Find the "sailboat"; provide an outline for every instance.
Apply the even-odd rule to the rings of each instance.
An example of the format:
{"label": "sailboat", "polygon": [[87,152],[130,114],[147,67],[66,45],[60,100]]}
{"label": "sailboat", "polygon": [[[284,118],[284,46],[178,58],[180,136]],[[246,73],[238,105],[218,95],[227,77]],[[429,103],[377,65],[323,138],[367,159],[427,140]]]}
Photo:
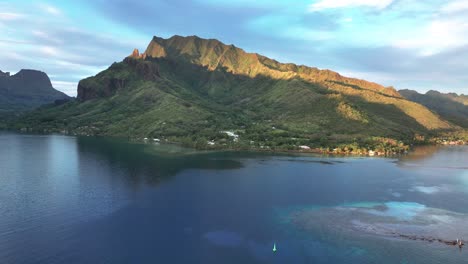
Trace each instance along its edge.
{"label": "sailboat", "polygon": [[277,251],[276,247],[276,243],[274,243],[273,250],[273,252],[276,252]]}

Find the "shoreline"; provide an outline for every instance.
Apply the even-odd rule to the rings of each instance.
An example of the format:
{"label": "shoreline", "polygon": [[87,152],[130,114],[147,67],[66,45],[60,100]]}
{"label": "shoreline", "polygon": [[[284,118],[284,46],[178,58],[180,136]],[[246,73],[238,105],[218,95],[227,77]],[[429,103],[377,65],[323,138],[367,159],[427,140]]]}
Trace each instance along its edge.
{"label": "shoreline", "polygon": [[331,157],[366,157],[370,158],[374,157],[389,158],[394,158],[406,155],[412,152],[419,146],[430,146],[449,147],[466,146],[468,143],[460,140],[464,144],[445,144],[435,141],[423,142],[414,142],[410,145],[405,145],[405,150],[400,152],[392,152],[372,151],[374,154],[359,152],[346,152],[340,151],[335,148],[331,151],[326,151],[332,147],[315,147],[308,149],[286,149],[266,147],[247,147],[239,145],[224,145],[197,147],[193,145],[183,143],[164,139],[155,141],[156,139],[134,138],[122,136],[104,135],[83,135],[70,133],[56,132],[35,132],[31,130],[22,130],[2,129],[0,132],[27,135],[57,135],[75,137],[90,137],[121,140],[131,143],[138,143],[147,145],[162,144],[173,145],[190,149],[197,151],[222,152],[239,152],[243,151],[247,152],[268,153],[272,154],[307,155],[313,155]]}

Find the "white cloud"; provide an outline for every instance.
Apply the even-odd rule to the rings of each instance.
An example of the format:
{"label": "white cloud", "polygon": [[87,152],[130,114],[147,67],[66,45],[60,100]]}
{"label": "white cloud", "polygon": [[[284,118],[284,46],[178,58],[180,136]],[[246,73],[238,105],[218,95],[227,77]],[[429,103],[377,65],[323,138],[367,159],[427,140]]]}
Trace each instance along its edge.
{"label": "white cloud", "polygon": [[41,30],[33,30],[32,33],[32,35],[38,38],[38,39],[52,42],[55,44],[62,44],[62,41],[56,38],[49,33],[46,32]]}
{"label": "white cloud", "polygon": [[348,23],[350,23],[354,20],[350,17],[343,19],[343,22]]}
{"label": "white cloud", "polygon": [[420,31],[416,31],[412,38],[401,39],[394,41],[393,45],[399,48],[414,49],[419,50],[419,54],[423,56],[430,56],[441,52],[445,50],[462,46],[468,44],[468,20],[457,18],[452,19],[441,19],[432,21],[432,22]]}
{"label": "white cloud", "polygon": [[39,4],[39,7],[45,12],[51,15],[57,16],[62,15],[62,11],[58,8],[52,5],[48,4]]}
{"label": "white cloud", "polygon": [[327,9],[345,8],[352,7],[369,7],[379,9],[383,9],[390,5],[394,0],[321,0],[308,6],[309,7],[309,11],[313,12],[322,10]]}
{"label": "white cloud", "polygon": [[[63,81],[55,81],[53,80],[51,81],[54,88],[63,92],[70,96],[76,96],[77,82]],[[48,76],[52,78],[54,76]]]}
{"label": "white cloud", "polygon": [[34,36],[40,37],[43,38],[49,38],[49,36],[46,32],[38,30],[33,30],[32,32]]}
{"label": "white cloud", "polygon": [[7,52],[9,53],[4,53],[3,56],[9,60],[15,60],[27,61],[31,60],[27,57],[17,52],[11,51]]}
{"label": "white cloud", "polygon": [[32,45],[33,43],[25,41],[20,40],[8,39],[0,39],[0,43],[17,44],[21,44]]}
{"label": "white cloud", "polygon": [[457,0],[448,3],[441,8],[441,12],[444,13],[453,13],[463,11],[468,9],[468,0]]}
{"label": "white cloud", "polygon": [[317,30],[309,29],[309,28],[298,25],[296,26],[292,26],[278,32],[281,35],[291,39],[295,39],[313,41],[325,41],[330,40],[334,38],[334,36],[333,32],[321,30]]}
{"label": "white cloud", "polygon": [[18,20],[26,16],[24,14],[8,12],[0,12],[0,21],[9,21]]}
{"label": "white cloud", "polygon": [[57,56],[59,55],[59,51],[55,48],[50,46],[43,46],[39,48],[39,50],[43,55],[50,56]]}

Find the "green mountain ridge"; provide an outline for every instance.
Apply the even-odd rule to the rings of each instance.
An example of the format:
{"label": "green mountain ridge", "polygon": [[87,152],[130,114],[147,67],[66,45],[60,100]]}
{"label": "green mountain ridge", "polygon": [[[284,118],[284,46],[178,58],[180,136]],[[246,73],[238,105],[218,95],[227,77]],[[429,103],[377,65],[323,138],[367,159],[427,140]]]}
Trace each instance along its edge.
{"label": "green mountain ridge", "polygon": [[464,128],[468,128],[468,96],[463,94],[459,95],[455,93],[446,93],[446,94],[431,90],[424,94],[421,94],[415,91],[411,90],[399,90],[400,94],[409,100],[419,103],[425,106],[431,110],[438,114],[445,119],[455,124]]}
{"label": "green mountain ridge", "polygon": [[54,89],[47,75],[41,71],[23,69],[17,73],[10,76],[10,73],[5,73],[0,71],[0,113],[8,113],[31,110],[45,104],[53,103],[54,101],[68,99],[69,97],[63,93]]}
{"label": "green mountain ridge", "polygon": [[[416,135],[435,135],[440,132],[460,129],[420,104],[407,100],[394,89],[363,80],[344,77],[333,71],[279,62],[255,53],[248,53],[241,49],[213,39],[204,39],[194,36],[186,37],[174,36],[168,39],[154,37],[143,54],[135,51],[121,62],[115,63],[95,76],[84,79],[78,85],[78,101],[59,106],[44,108],[24,116],[15,123],[13,127],[49,131],[66,131],[77,134],[128,136],[134,138],[153,137],[203,147],[209,145],[229,147],[240,146],[247,148],[271,147],[277,149],[297,149],[300,145],[318,146],[336,146],[343,143],[355,143],[360,146],[369,146],[377,142],[396,145],[395,141],[383,138],[411,141]],[[240,137],[232,137],[233,132]]]}

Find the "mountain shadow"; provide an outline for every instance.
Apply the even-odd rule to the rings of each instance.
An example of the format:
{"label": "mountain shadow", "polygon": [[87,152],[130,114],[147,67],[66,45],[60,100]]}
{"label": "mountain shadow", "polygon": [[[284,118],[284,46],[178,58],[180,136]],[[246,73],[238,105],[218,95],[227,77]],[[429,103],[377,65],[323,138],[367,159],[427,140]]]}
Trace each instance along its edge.
{"label": "mountain shadow", "polygon": [[421,94],[415,91],[411,90],[399,90],[400,94],[409,100],[419,103],[425,106],[431,110],[438,114],[445,119],[455,124],[464,128],[468,128],[468,96],[464,95],[459,95],[452,93],[445,94],[435,91],[429,91],[425,94]]}

